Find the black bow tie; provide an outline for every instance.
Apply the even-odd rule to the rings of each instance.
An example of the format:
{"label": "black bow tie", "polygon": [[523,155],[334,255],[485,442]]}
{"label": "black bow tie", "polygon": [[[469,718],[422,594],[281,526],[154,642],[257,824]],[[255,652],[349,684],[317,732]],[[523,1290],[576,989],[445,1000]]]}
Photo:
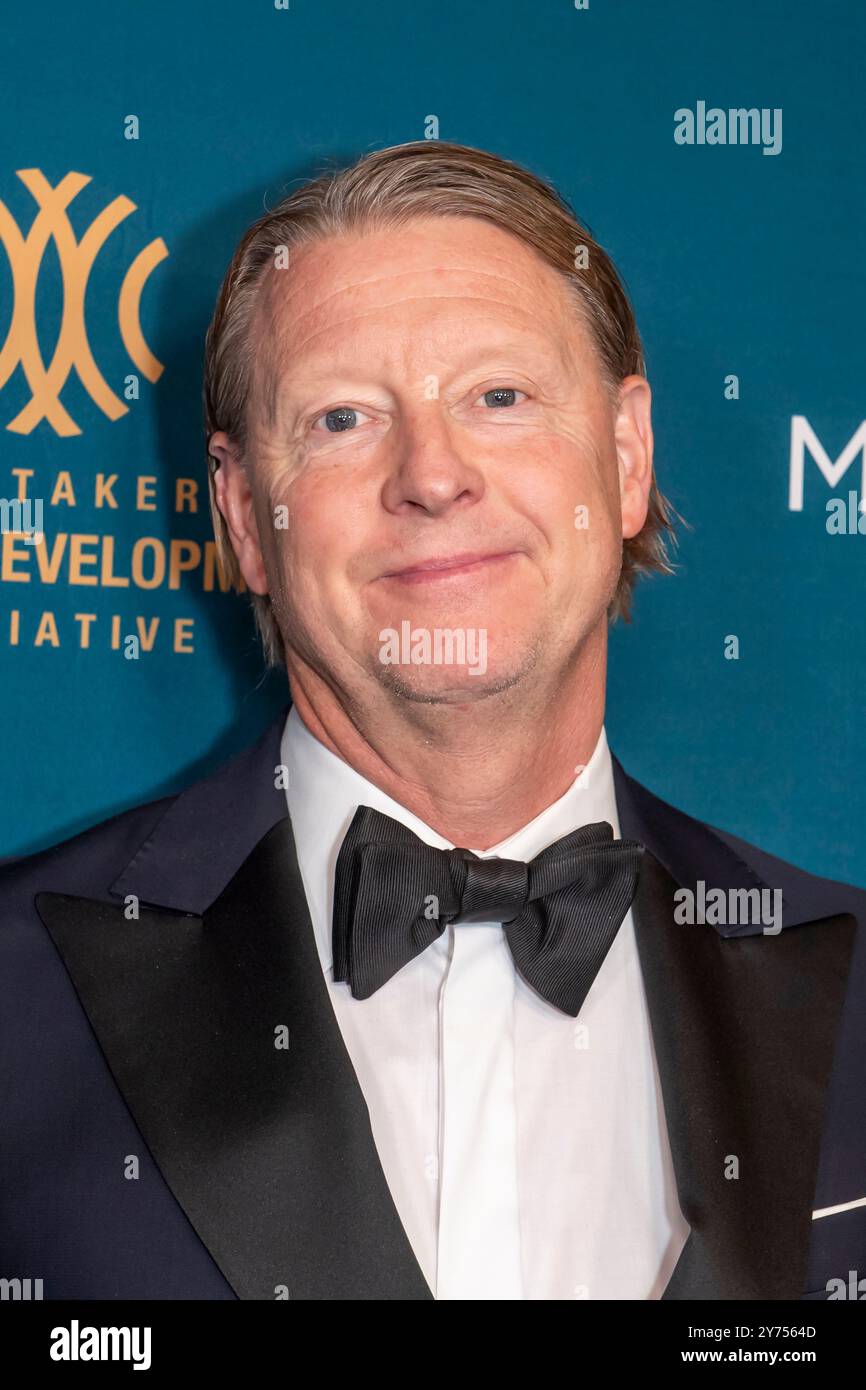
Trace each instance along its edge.
{"label": "black bow tie", "polygon": [[633,899],[639,875],[643,846],[632,840],[616,840],[607,821],[586,825],[550,845],[529,863],[497,858],[481,859],[467,849],[443,850],[427,845],[403,824],[367,806],[358,807],[339,852],[336,868],[333,932],[334,981],[348,981],[353,996],[365,1000],[438,937],[450,923],[501,922],[514,963],[524,980],[554,1006],[576,1018]]}

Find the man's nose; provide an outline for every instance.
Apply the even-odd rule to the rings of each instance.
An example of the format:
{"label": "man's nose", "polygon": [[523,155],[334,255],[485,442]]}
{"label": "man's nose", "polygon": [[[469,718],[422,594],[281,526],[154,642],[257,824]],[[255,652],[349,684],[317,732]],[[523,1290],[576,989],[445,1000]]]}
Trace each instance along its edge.
{"label": "man's nose", "polygon": [[393,512],[419,507],[433,515],[441,514],[456,502],[465,505],[478,500],[484,493],[483,473],[477,463],[473,463],[469,455],[470,442],[459,438],[459,429],[445,419],[433,402],[410,419],[402,419],[394,437],[394,452],[382,495],[383,505]]}

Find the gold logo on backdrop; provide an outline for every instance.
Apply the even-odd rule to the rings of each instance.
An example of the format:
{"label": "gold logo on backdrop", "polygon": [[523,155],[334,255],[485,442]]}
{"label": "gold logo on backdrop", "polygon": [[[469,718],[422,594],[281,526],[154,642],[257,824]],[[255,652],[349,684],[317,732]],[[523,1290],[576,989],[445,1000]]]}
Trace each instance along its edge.
{"label": "gold logo on backdrop", "polygon": [[[73,367],[95,404],[114,422],[128,411],[128,406],[112,391],[95,362],[88,340],[85,316],[85,299],[88,279],[95,260],[112,231],[137,208],[130,199],[119,195],[102,210],[77,242],[66,209],[91,178],[71,171],[53,188],[39,169],[17,170],[17,175],[40,207],[25,238],[4,204],[0,200],[0,238],[10,262],[14,295],[12,316],[7,337],[0,351],[0,390],[20,363],[31,391],[31,399],[5,428],[20,434],[29,434],[44,417],[59,436],[79,435],[81,431],[61,402],[60,395]],[[135,367],[151,383],[158,380],[164,368],[145,343],[139,319],[140,295],[153,269],[169,254],[162,237],[153,239],[136,257],[125,274],[118,298],[118,324],[124,346]],[[50,238],[55,244],[62,276],[63,308],[59,333],[50,363],[44,362],[38,341],[36,319],[36,292],[42,260]]]}

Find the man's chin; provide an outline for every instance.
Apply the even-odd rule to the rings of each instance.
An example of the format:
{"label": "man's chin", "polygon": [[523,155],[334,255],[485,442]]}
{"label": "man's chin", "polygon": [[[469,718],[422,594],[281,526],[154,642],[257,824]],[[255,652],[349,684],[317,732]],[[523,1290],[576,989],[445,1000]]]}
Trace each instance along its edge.
{"label": "man's chin", "polygon": [[382,686],[401,699],[415,703],[431,705],[439,704],[455,706],[474,704],[515,688],[522,683],[536,663],[536,652],[530,651],[522,661],[487,666],[480,658],[473,667],[448,668],[443,666],[377,665],[376,678]]}

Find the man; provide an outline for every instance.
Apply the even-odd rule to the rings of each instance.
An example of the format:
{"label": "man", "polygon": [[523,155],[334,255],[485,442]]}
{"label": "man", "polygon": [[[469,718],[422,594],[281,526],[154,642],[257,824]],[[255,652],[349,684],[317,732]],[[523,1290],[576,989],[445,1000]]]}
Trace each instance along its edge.
{"label": "man", "polygon": [[664,568],[671,514],[653,479],[650,393],[633,313],[610,260],[550,187],[518,166],[476,149],[423,141],[378,152],[300,189],[247,231],[226,274],[206,343],[205,397],[214,522],[226,569],[249,589],[270,660],[286,664],[293,705],[247,754],[177,796],[131,811],[5,871],[2,882],[6,1081],[3,1132],[2,1273],[41,1276],[47,1298],[364,1299],[788,1299],[828,1297],[830,1281],[866,1266],[865,893],[802,872],[665,804],[631,780],[609,751],[603,726],[608,621],[627,612],[637,575]]}

